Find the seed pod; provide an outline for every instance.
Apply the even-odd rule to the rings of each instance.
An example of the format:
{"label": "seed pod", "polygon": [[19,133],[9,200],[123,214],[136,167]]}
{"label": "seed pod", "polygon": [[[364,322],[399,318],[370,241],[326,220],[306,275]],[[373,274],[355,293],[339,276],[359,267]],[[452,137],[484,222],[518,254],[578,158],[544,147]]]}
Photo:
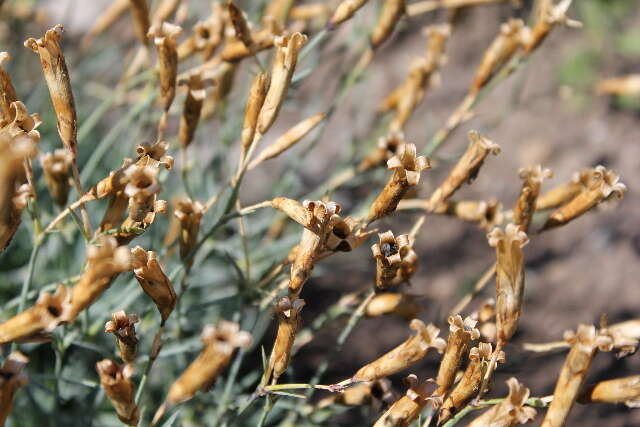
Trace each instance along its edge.
{"label": "seed pod", "polygon": [[133,426],[137,426],[139,421],[139,410],[134,400],[134,386],[130,378],[133,373],[133,369],[131,365],[127,365],[123,366],[110,359],[105,359],[96,363],[96,369],[100,377],[101,384],[107,396],[116,410],[118,417],[123,423]]}
{"label": "seed pod", "polygon": [[220,54],[220,58],[224,61],[235,62],[250,56],[261,51],[271,48],[275,45],[277,46],[276,40],[280,35],[284,35],[282,30],[277,27],[268,27],[252,33],[253,45],[253,52],[249,51],[242,41],[238,40],[234,40],[226,42]]}
{"label": "seed pod", "polygon": [[575,197],[570,201],[553,212],[546,221],[541,231],[560,226],[565,224],[580,216],[604,201],[614,196],[621,199],[626,191],[626,186],[621,182],[618,174],[601,166],[597,166],[591,174],[591,178],[585,188]]}
{"label": "seed pod", "polygon": [[358,370],[354,376],[348,381],[352,382],[371,381],[386,377],[406,369],[425,357],[430,348],[435,348],[439,353],[443,352],[446,346],[445,340],[438,337],[439,329],[432,324],[426,325],[420,319],[413,319],[410,324],[410,328],[417,333],[389,352]]}
{"label": "seed pod", "polygon": [[141,143],[136,148],[137,157],[135,164],[140,167],[149,166],[156,168],[172,169],[174,161],[173,157],[166,155],[168,144],[164,141],[158,141],[154,143]]}
{"label": "seed pod", "polygon": [[513,212],[513,220],[515,224],[519,226],[520,230],[527,233],[536,208],[536,202],[540,192],[541,185],[544,179],[552,177],[552,172],[548,169],[544,169],[539,165],[535,166],[530,166],[519,170],[519,175],[523,182],[520,193]]}
{"label": "seed pod", "polygon": [[199,391],[207,391],[224,371],[231,360],[235,349],[239,347],[246,348],[250,345],[251,337],[249,333],[241,331],[237,323],[221,321],[216,326],[207,324],[203,330],[201,339],[204,345],[200,355],[191,363],[177,380],[172,384],[165,402],[157,411],[152,422],[154,424],[161,418],[167,407],[189,400]]}
{"label": "seed pod", "polygon": [[337,25],[351,18],[355,13],[355,12],[366,4],[368,0],[343,0],[336,8],[330,21],[328,26],[332,27]]}
{"label": "seed pod", "polygon": [[417,157],[415,144],[405,144],[400,149],[397,154],[387,161],[387,168],[394,172],[379,195],[375,200],[370,208],[367,221],[369,224],[393,212],[409,188],[418,184],[422,170],[430,168],[429,160],[422,156]]}
{"label": "seed pod", "polygon": [[458,161],[447,177],[434,192],[429,201],[429,206],[432,211],[438,211],[443,212],[447,209],[444,204],[465,182],[470,183],[475,179],[487,156],[490,154],[496,155],[500,153],[500,147],[487,138],[481,135],[476,131],[470,131],[468,137],[470,142],[468,147],[464,154]]}
{"label": "seed pod", "polygon": [[176,39],[182,32],[181,27],[163,21],[161,25],[154,25],[149,28],[147,35],[151,40],[152,38],[158,52],[159,66],[160,90],[160,96],[163,107],[166,113],[170,108],[175,96],[177,77],[177,69],[178,59]]}
{"label": "seed pod", "polygon": [[[479,343],[477,347],[472,348],[469,353],[470,360],[462,377],[455,387],[443,402],[438,419],[438,425],[442,425],[452,417],[478,394],[481,385],[483,373],[486,370],[493,353],[491,344],[487,343]],[[496,360],[501,363],[504,363],[504,353],[500,350],[497,355]]]}
{"label": "seed pod", "polygon": [[473,82],[470,89],[471,93],[476,94],[505,66],[523,44],[524,32],[525,27],[523,21],[519,19],[509,19],[507,22],[502,24],[499,33],[485,52],[476,72]]}
{"label": "seed pod", "polygon": [[515,224],[509,223],[504,230],[495,227],[488,235],[489,245],[496,248],[496,288],[498,341],[497,348],[501,349],[516,332],[521,311],[524,288],[524,262],[522,248],[529,240],[526,234],[520,230]]}
{"label": "seed pod", "polygon": [[63,30],[63,26],[57,25],[51,29],[47,30],[43,38],[38,39],[30,38],[25,41],[24,45],[39,54],[41,65],[56,115],[58,133],[64,146],[72,155],[75,163],[77,155],[77,119],[75,105],[66,62],[60,46],[61,34]]}
{"label": "seed pod", "polygon": [[230,21],[234,29],[236,38],[240,40],[249,51],[253,53],[253,47],[254,43],[252,38],[250,29],[247,21],[242,11],[235,6],[231,0],[227,1],[227,8]]}
{"label": "seed pod", "polygon": [[69,304],[70,296],[66,287],[59,285],[54,295],[47,292],[41,292],[35,304],[31,307],[0,324],[0,343],[4,344],[20,340],[30,340],[35,337],[37,338],[45,333],[50,332],[63,322],[69,309]]}
{"label": "seed pod", "polygon": [[300,313],[305,303],[303,299],[297,299],[292,302],[290,298],[285,296],[280,298],[274,309],[278,318],[278,330],[268,365],[269,375],[273,383],[277,383],[278,378],[285,372],[288,366],[291,355],[291,351],[300,323]]}
{"label": "seed pod", "polygon": [[373,49],[377,48],[389,38],[398,22],[405,13],[406,5],[404,0],[385,0],[377,23],[372,33],[370,42]]}
{"label": "seed pod", "polygon": [[402,255],[408,253],[408,249],[404,249],[410,246],[409,236],[405,234],[399,236],[395,238],[392,231],[379,234],[380,242],[371,247],[376,263],[376,287],[380,290],[385,290],[395,283],[396,275],[397,277],[403,259]]}
{"label": "seed pod", "polygon": [[189,258],[197,243],[197,239],[200,227],[201,219],[205,211],[205,207],[198,201],[194,201],[188,198],[184,198],[177,201],[177,208],[174,212],[174,216],[180,221],[180,252],[181,260],[191,266],[193,260]]}
{"label": "seed pod", "polygon": [[197,129],[201,114],[204,99],[206,94],[200,73],[191,73],[186,81],[182,82],[187,86],[187,95],[185,99],[179,129],[179,137],[180,145],[184,148],[188,147],[193,140]]}
{"label": "seed pod", "polygon": [[389,132],[387,135],[380,138],[376,147],[370,154],[363,159],[357,168],[357,172],[363,172],[371,168],[386,165],[386,162],[397,153],[400,147],[406,143],[403,132],[396,131],[398,132]]}
{"label": "seed pod", "polygon": [[441,361],[436,381],[438,388],[433,394],[439,396],[445,396],[448,392],[453,384],[460,365],[468,350],[470,342],[479,338],[480,334],[479,330],[475,328],[477,321],[467,317],[463,320],[460,315],[449,316],[448,323],[450,324],[446,350]]}
{"label": "seed pod", "polygon": [[269,81],[266,73],[261,72],[257,74],[252,83],[249,93],[244,116],[244,121],[241,136],[241,158],[244,159],[252,143],[256,128],[259,114],[265,99],[266,94]]}
{"label": "seed pod", "polygon": [[9,104],[8,116],[8,120],[0,129],[0,144],[14,145],[13,141],[19,138],[28,139],[33,145],[37,145],[40,141],[40,134],[36,129],[40,126],[41,122],[39,115],[35,114],[29,115],[26,106],[20,101],[16,101]]}
{"label": "seed pod", "polygon": [[408,427],[413,421],[417,419],[427,403],[432,402],[434,406],[438,406],[440,401],[439,398],[430,397],[428,391],[428,387],[430,380],[420,383],[416,375],[412,374],[405,378],[405,383],[408,387],[406,394],[392,405],[377,421],[373,427]]}
{"label": "seed pod", "polygon": [[531,54],[544,40],[551,31],[555,25],[562,24],[571,27],[580,27],[581,23],[570,19],[565,15],[571,5],[572,0],[560,0],[556,5],[553,0],[543,0],[538,2],[538,9],[536,15],[536,20],[530,35],[527,37],[527,41],[524,47],[524,53],[527,55]]}
{"label": "seed pod", "polygon": [[95,244],[88,247],[87,252],[87,265],[79,280],[72,289],[71,294],[70,309],[63,315],[64,321],[73,322],[80,312],[94,303],[101,294],[107,289],[118,274],[131,269],[131,256],[128,248],[123,246],[119,246],[115,238],[110,236],[101,236]]}
{"label": "seed pod", "polygon": [[277,37],[275,43],[277,50],[271,74],[271,82],[258,117],[256,131],[261,135],[266,133],[273,123],[285,98],[292,77],[295,69],[299,52],[307,40],[306,36],[299,33],[295,33],[288,37]]}
{"label": "seed pod", "polygon": [[536,210],[542,210],[556,208],[567,203],[577,196],[588,184],[594,169],[590,168],[583,168],[583,169],[575,173],[570,181],[554,188],[536,198]]}
{"label": "seed pod", "polygon": [[157,258],[157,254],[153,251],[145,251],[141,246],[137,246],[131,250],[132,262],[135,276],[144,291],[153,301],[157,307],[162,317],[162,324],[166,321],[176,305],[177,299],[175,292],[170,280],[164,272]]}
{"label": "seed pod", "polygon": [[386,99],[383,108],[390,104],[394,106],[395,114],[389,125],[389,129],[396,132],[401,131],[408,121],[415,108],[423,98],[429,82],[430,75],[425,72],[427,63],[424,58],[415,58],[412,62],[409,69],[409,73],[404,83],[391,94],[391,99]]}
{"label": "seed pod", "polygon": [[[12,194],[6,192],[2,189],[2,198],[8,201],[0,206],[0,252],[7,248],[20,225],[22,212],[27,205],[27,201],[34,195],[33,189],[27,184],[23,184]],[[4,187],[8,187],[5,177],[0,174],[0,188]]]}
{"label": "seed pod", "polygon": [[17,95],[10,76],[4,67],[3,62],[12,58],[7,52],[0,52],[0,127],[4,126],[12,121],[12,115],[10,111],[10,107],[12,103],[18,100]]}
{"label": "seed pod", "polygon": [[370,405],[376,408],[388,402],[395,400],[393,392],[391,388],[391,382],[387,379],[383,379],[375,381],[363,383],[350,387],[339,393],[335,393],[325,398],[320,400],[316,406],[319,409],[335,404],[343,405],[353,407],[361,407],[366,405]]}
{"label": "seed pod", "polygon": [[72,162],[72,156],[68,151],[61,149],[57,149],[52,153],[48,153],[40,158],[45,182],[54,201],[60,206],[66,205],[70,188],[70,169]]}
{"label": "seed pod", "polygon": [[630,75],[607,79],[600,81],[596,86],[596,93],[600,95],[608,95],[631,96],[640,94],[640,74],[632,74]]}
{"label": "seed pod", "polygon": [[22,372],[29,360],[26,356],[16,351],[9,354],[4,363],[0,369],[0,425],[4,425],[13,407],[14,395],[19,388],[28,384],[29,380],[26,374]]}
{"label": "seed pod", "polygon": [[530,394],[530,390],[523,385],[515,378],[511,377],[507,381],[509,392],[506,398],[472,421],[468,427],[484,427],[488,426],[495,427],[509,427],[518,424],[524,424],[534,420],[537,412],[533,407],[524,406]]}
{"label": "seed pod", "polygon": [[112,320],[105,323],[105,333],[112,333],[116,338],[118,345],[121,359],[127,364],[131,364],[135,361],[137,354],[138,337],[136,336],[135,323],[139,322],[139,317],[135,314],[128,314],[123,310],[112,313]]}
{"label": "seed pod", "polygon": [[399,293],[382,293],[374,296],[365,308],[365,315],[371,317],[376,317],[389,314],[394,314],[403,318],[407,321],[416,317],[419,312],[422,311],[422,306],[416,303],[416,296]]}
{"label": "seed pod", "polygon": [[118,239],[124,244],[130,242],[133,238],[137,236],[135,229],[144,229],[154,222],[156,213],[166,213],[166,202],[162,200],[157,200],[157,194],[160,190],[160,186],[157,180],[158,169],[151,166],[139,166],[135,165],[131,168],[127,169],[126,174],[128,178],[128,182],[124,189],[124,193],[129,199],[129,211],[128,216],[122,224],[121,228],[124,232],[117,235]]}
{"label": "seed pod", "polygon": [[640,374],[631,376],[603,381],[588,386],[583,389],[578,400],[581,403],[623,403],[632,408],[636,408],[640,406]]}
{"label": "seed pod", "polygon": [[576,333],[569,331],[566,335],[572,346],[559,375],[553,395],[553,399],[547,411],[542,427],[564,426],[568,415],[579,393],[588,372],[592,360],[599,347],[606,350],[611,345],[611,339],[598,333],[595,326],[580,324]]}
{"label": "seed pod", "polygon": [[147,0],[129,0],[131,11],[133,16],[134,24],[137,36],[144,46],[148,45],[148,40],[147,35],[151,25],[149,8]]}
{"label": "seed pod", "polygon": [[616,357],[621,358],[635,353],[640,342],[640,320],[636,319],[633,319],[610,325],[600,330],[600,333],[609,337],[612,341],[612,346],[617,352]]}
{"label": "seed pod", "polygon": [[251,170],[265,161],[278,156],[282,153],[290,148],[297,143],[316,127],[326,116],[324,113],[319,113],[305,119],[290,129],[279,137],[270,145],[263,150],[248,166],[248,170]]}
{"label": "seed pod", "polygon": [[477,223],[479,227],[485,230],[489,230],[503,222],[504,216],[502,209],[502,204],[495,199],[490,199],[487,201],[449,201],[444,204],[445,214],[453,216],[464,221]]}

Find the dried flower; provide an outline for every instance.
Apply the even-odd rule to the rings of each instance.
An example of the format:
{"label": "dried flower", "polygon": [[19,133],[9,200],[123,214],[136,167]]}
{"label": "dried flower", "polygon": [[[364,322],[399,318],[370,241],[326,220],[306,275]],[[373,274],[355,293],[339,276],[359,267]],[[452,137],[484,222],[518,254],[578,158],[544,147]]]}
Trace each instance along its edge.
{"label": "dried flower", "polygon": [[0,343],[7,343],[19,340],[29,340],[33,338],[37,338],[46,332],[50,332],[57,327],[60,323],[64,322],[69,308],[70,295],[66,287],[59,285],[54,295],[47,292],[42,292],[33,306],[18,314],[6,321],[0,324]]}
{"label": "dried flower", "polygon": [[18,100],[17,95],[10,76],[4,67],[3,62],[12,58],[7,52],[0,52],[0,128],[4,126],[12,121],[12,115],[10,111],[10,107],[12,103]]}
{"label": "dried flower", "polygon": [[266,96],[269,80],[266,73],[258,73],[253,81],[250,89],[244,116],[244,121],[241,136],[241,158],[244,159],[249,150],[254,137],[257,124],[258,117]]}
{"label": "dried flower", "polygon": [[29,361],[27,357],[21,353],[16,351],[9,354],[0,370],[0,425],[4,425],[8,416],[12,409],[15,393],[19,388],[28,384],[29,380],[25,373],[21,372]]}
{"label": "dried flower", "polygon": [[235,62],[261,51],[272,47],[277,44],[276,41],[280,35],[284,36],[282,29],[276,26],[269,26],[252,33],[253,47],[253,52],[248,49],[241,40],[234,40],[226,42],[224,47],[219,57],[224,61]]}
{"label": "dried flower", "polygon": [[536,202],[540,192],[541,185],[544,179],[552,177],[552,172],[548,169],[544,169],[539,165],[520,169],[519,175],[523,182],[520,193],[513,212],[513,219],[515,224],[519,226],[520,230],[527,233],[536,208]]}
{"label": "dried flower", "polygon": [[638,346],[640,342],[640,320],[636,319],[633,319],[610,325],[600,330],[600,333],[611,338],[613,348],[619,352],[615,355],[619,358],[625,357],[636,352]]}
{"label": "dried flower", "polygon": [[593,171],[590,179],[585,188],[576,196],[568,202],[550,214],[542,229],[545,230],[563,225],[569,222],[585,213],[602,202],[614,196],[621,199],[626,191],[626,186],[621,182],[618,174],[601,166],[597,166]]}
{"label": "dried flower", "polygon": [[449,316],[448,322],[450,326],[446,349],[440,364],[436,381],[438,388],[433,394],[439,396],[445,396],[448,392],[453,384],[458,370],[463,359],[468,351],[470,342],[479,338],[480,334],[479,330],[475,328],[477,322],[468,316],[463,320],[460,315]]}
{"label": "dried flower", "polygon": [[397,153],[400,147],[406,143],[403,133],[398,131],[395,132],[391,131],[387,135],[380,138],[377,145],[373,151],[361,161],[357,168],[357,172],[363,172],[374,167],[386,165],[387,161]]}
{"label": "dried flower", "polygon": [[436,397],[430,397],[428,390],[430,380],[420,383],[416,375],[411,374],[405,378],[405,382],[408,387],[407,393],[394,403],[377,421],[373,427],[407,427],[418,417],[427,403],[432,402],[435,406],[439,405],[440,400]]}
{"label": "dried flower", "polygon": [[162,416],[167,407],[190,399],[199,391],[204,391],[210,388],[226,368],[230,362],[235,349],[239,347],[246,348],[250,345],[251,337],[249,333],[240,330],[237,323],[221,321],[216,325],[207,325],[203,330],[201,338],[204,346],[199,356],[191,363],[177,380],[172,384],[165,402],[157,411],[152,422],[155,424]]}
{"label": "dried flower", "polygon": [[592,360],[598,348],[606,349],[611,343],[611,339],[599,333],[593,325],[580,324],[575,335],[570,331],[566,334],[572,345],[571,349],[565,360],[553,393],[553,398],[541,427],[563,426],[570,411],[579,393],[587,374]]}
{"label": "dried flower", "polygon": [[530,54],[538,47],[551,31],[555,25],[562,24],[572,27],[580,27],[581,23],[570,19],[565,15],[571,5],[572,0],[561,0],[557,3],[552,0],[542,0],[538,2],[536,21],[524,47],[524,51],[526,55]]}
{"label": "dried flower", "polygon": [[398,204],[410,187],[417,185],[419,181],[421,171],[430,167],[429,160],[422,156],[417,157],[415,144],[405,144],[399,149],[398,154],[387,161],[387,168],[393,171],[392,175],[389,179],[382,191],[373,203],[369,211],[367,222],[370,223],[387,215],[394,211]]}
{"label": "dried flower", "polygon": [[121,226],[122,232],[117,235],[118,240],[123,244],[128,243],[140,233],[140,230],[145,230],[148,226],[154,222],[156,213],[166,213],[166,201],[157,199],[157,194],[160,190],[160,186],[157,180],[158,169],[151,166],[139,166],[135,165],[125,171],[128,181],[124,189],[124,193],[129,199],[129,212],[127,217]]}
{"label": "dried flower", "polygon": [[583,389],[578,400],[581,403],[588,403],[592,402],[605,403],[623,403],[632,408],[636,408],[640,406],[640,374],[631,376],[603,381],[588,386]]}
{"label": "dried flower", "polygon": [[422,306],[416,303],[416,296],[400,293],[382,293],[374,296],[365,308],[365,315],[371,317],[375,317],[388,314],[395,314],[407,320],[414,319],[422,309]]}
{"label": "dried flower", "polygon": [[511,377],[507,381],[509,392],[506,398],[496,405],[472,421],[468,427],[508,427],[520,424],[524,424],[533,420],[537,413],[533,407],[524,406],[530,394],[530,390],[523,385],[515,378]]}
{"label": "dried flower", "polygon": [[447,208],[444,204],[465,182],[470,183],[475,179],[486,157],[490,154],[497,155],[500,151],[500,147],[487,138],[481,135],[476,131],[471,131],[468,135],[470,143],[467,149],[463,155],[458,161],[447,177],[434,192],[429,201],[429,206],[432,211],[443,211]]}
{"label": "dried flower", "polygon": [[[370,230],[368,231],[364,230],[362,222],[351,217],[343,218],[335,218],[330,225],[330,231],[327,236],[324,246],[325,251],[318,256],[319,259],[336,252],[349,252],[363,244],[377,229]],[[401,271],[405,271],[404,268],[409,268],[408,263],[414,259],[407,254],[407,262],[401,264]]]}
{"label": "dried flower", "polygon": [[332,27],[337,25],[351,18],[355,13],[355,12],[366,4],[368,0],[343,0],[336,8],[331,19],[330,18],[329,26]]}
{"label": "dried flower", "polygon": [[137,426],[139,421],[139,410],[134,399],[134,386],[131,380],[133,369],[131,365],[127,365],[123,366],[110,359],[105,359],[96,363],[96,369],[100,377],[101,384],[107,396],[116,410],[119,419],[124,423],[133,426]]}
{"label": "dried flower", "polygon": [[269,361],[268,369],[269,375],[273,383],[276,383],[279,377],[284,373],[288,366],[291,355],[291,350],[294,343],[296,334],[300,324],[300,313],[305,303],[303,299],[297,299],[292,302],[290,298],[286,296],[280,298],[274,308],[278,318],[278,331]]}
{"label": "dried flower", "polygon": [[151,25],[150,20],[150,14],[148,5],[147,0],[129,0],[129,2],[134,21],[135,31],[136,29],[137,36],[144,46],[148,44],[147,34]]}
{"label": "dried flower", "polygon": [[[442,425],[453,416],[476,396],[480,390],[483,374],[493,354],[492,345],[488,343],[479,343],[477,347],[472,348],[469,353],[469,357],[470,361],[462,377],[450,394],[446,397],[440,410],[438,421],[438,425]],[[498,362],[504,362],[504,353],[496,349],[495,357]]]}
{"label": "dried flower", "polygon": [[181,27],[163,21],[161,25],[154,24],[149,29],[147,35],[151,40],[152,38],[158,52],[159,66],[160,90],[160,95],[163,108],[167,112],[172,104],[175,94],[177,78],[177,69],[178,59],[176,39],[182,32]]}
{"label": "dried flower", "polygon": [[131,253],[135,276],[142,287],[144,292],[154,301],[161,315],[163,324],[165,322],[175,307],[177,300],[176,295],[170,280],[166,275],[157,259],[157,254],[153,251],[145,251],[141,246],[137,246],[131,250]]}
{"label": "dried flower", "polygon": [[358,370],[349,382],[371,381],[389,376],[405,369],[411,366],[426,356],[430,348],[435,348],[439,353],[443,352],[446,346],[445,340],[438,337],[439,329],[432,324],[426,325],[420,319],[413,319],[410,324],[410,328],[417,333],[389,352]]}
{"label": "dried flower", "polygon": [[188,78],[181,83],[187,86],[187,95],[184,102],[183,110],[180,121],[179,132],[179,140],[182,147],[185,148],[189,146],[193,140],[197,129],[201,114],[203,104],[206,94],[203,81],[200,73],[195,72],[190,74]]}
{"label": "dried flower", "polygon": [[72,164],[72,156],[68,151],[61,149],[57,149],[52,153],[48,153],[40,158],[44,177],[50,193],[55,202],[60,206],[66,205],[70,188],[70,173],[69,169]]}
{"label": "dried flower", "polygon": [[416,254],[412,250],[408,235],[404,234],[394,238],[393,231],[388,231],[379,235],[380,242],[375,244],[371,247],[376,263],[376,287],[381,290],[385,290],[394,284],[397,284],[396,277],[403,261],[403,255],[407,255],[410,253]]}
{"label": "dried flower", "polygon": [[599,82],[596,86],[596,92],[601,95],[619,95],[623,96],[636,95],[640,94],[640,74],[632,74],[630,75],[607,79]]}
{"label": "dried flower", "polygon": [[155,168],[159,168],[172,169],[174,161],[173,157],[166,155],[168,148],[168,144],[164,141],[158,141],[154,143],[141,143],[136,148],[136,153],[138,157],[135,162],[135,166],[151,166]]}
{"label": "dried flower", "polygon": [[253,53],[253,45],[254,43],[251,35],[251,31],[248,23],[242,11],[235,6],[231,0],[227,1],[227,8],[230,21],[234,29],[236,38],[240,40],[249,51]]}
{"label": "dried flower", "polygon": [[206,20],[197,22],[192,29],[192,34],[178,46],[178,57],[180,62],[186,59],[196,52],[200,52],[204,60],[208,60],[213,54],[224,39],[224,32],[228,13],[222,2],[216,2],[211,5],[212,14]]}
{"label": "dried flower", "polygon": [[570,201],[579,194],[588,184],[594,171],[592,168],[585,168],[573,174],[571,181],[560,185],[539,196],[536,200],[536,210],[542,210],[556,208]]}
{"label": "dried flower", "polygon": [[205,211],[204,205],[198,201],[194,201],[188,198],[183,198],[177,201],[177,207],[174,212],[174,216],[180,221],[180,236],[179,240],[180,246],[180,254],[182,261],[191,265],[192,261],[189,257],[196,245],[201,219]]}
{"label": "dried flower", "polygon": [[405,12],[406,5],[404,0],[385,0],[383,3],[379,18],[370,38],[370,42],[373,49],[377,48],[390,37],[396,25]]}
{"label": "dried flower", "polygon": [[118,345],[121,359],[126,363],[130,364],[135,361],[137,354],[138,337],[136,336],[135,323],[139,322],[139,317],[135,314],[131,314],[127,315],[124,309],[116,312],[112,313],[112,320],[105,323],[105,333],[112,333],[116,338]]}

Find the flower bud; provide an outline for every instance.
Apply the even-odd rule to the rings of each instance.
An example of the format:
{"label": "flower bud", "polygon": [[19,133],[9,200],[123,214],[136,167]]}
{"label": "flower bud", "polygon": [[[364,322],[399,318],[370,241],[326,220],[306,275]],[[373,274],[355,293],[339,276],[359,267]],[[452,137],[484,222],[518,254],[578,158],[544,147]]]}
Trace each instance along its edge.
{"label": "flower bud", "polygon": [[593,402],[602,403],[623,403],[632,408],[636,408],[640,406],[640,374],[631,376],[603,381],[588,386],[583,389],[578,400],[581,403],[589,403]]}

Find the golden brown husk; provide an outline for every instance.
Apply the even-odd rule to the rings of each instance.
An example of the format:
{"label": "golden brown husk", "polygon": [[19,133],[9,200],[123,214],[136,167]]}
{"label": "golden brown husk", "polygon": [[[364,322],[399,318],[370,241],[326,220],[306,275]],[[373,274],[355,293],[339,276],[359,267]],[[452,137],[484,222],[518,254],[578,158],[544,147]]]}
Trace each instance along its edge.
{"label": "golden brown husk", "polygon": [[291,355],[291,351],[300,323],[300,313],[305,303],[303,299],[297,299],[292,302],[290,298],[285,296],[281,298],[274,307],[278,320],[278,329],[277,334],[269,361],[268,369],[271,382],[276,383],[278,379],[287,369]]}
{"label": "golden brown husk", "polygon": [[157,307],[161,315],[163,324],[166,321],[173,310],[177,302],[177,297],[170,280],[164,272],[157,258],[157,254],[153,251],[145,251],[141,246],[137,246],[131,250],[131,253],[135,276],[144,291],[153,301]]}
{"label": "golden brown husk", "polygon": [[412,374],[405,378],[405,382],[408,386],[407,392],[388,409],[375,423],[373,427],[407,427],[418,417],[427,403],[432,402],[435,407],[441,401],[437,398],[430,397],[427,388],[429,384],[428,380],[422,383],[419,382],[416,376]]}
{"label": "golden brown husk", "polygon": [[389,292],[375,295],[367,305],[365,309],[365,316],[374,317],[390,314],[394,314],[408,321],[416,317],[423,307],[416,302],[416,297],[414,296],[401,293],[393,293]]}
{"label": "golden brown husk", "polygon": [[5,69],[3,63],[6,60],[12,59],[7,52],[0,52],[0,127],[4,126],[12,121],[12,115],[10,111],[10,107],[12,103],[18,100],[16,91],[12,83],[11,77]]}
{"label": "golden brown husk", "polygon": [[30,360],[20,352],[15,351],[9,354],[0,370],[0,425],[4,425],[13,407],[14,395],[19,388],[28,384],[29,380],[27,376],[22,371],[25,366]]}
{"label": "golden brown husk", "polygon": [[178,59],[176,39],[181,33],[182,29],[178,26],[163,21],[162,24],[155,24],[149,28],[147,36],[154,41],[158,54],[161,103],[165,111],[169,110],[175,96],[177,77],[177,69]]}
{"label": "golden brown husk", "polygon": [[386,290],[391,286],[400,283],[396,279],[399,274],[403,259],[403,255],[408,255],[410,246],[409,236],[405,234],[394,238],[392,230],[379,234],[379,243],[375,244],[371,247],[376,264],[376,281],[375,279],[376,288],[380,290]]}
{"label": "golden brown husk", "polygon": [[640,406],[640,374],[631,376],[603,381],[588,386],[583,389],[578,400],[581,403],[623,403],[632,408],[636,408]]}
{"label": "golden brown husk", "polygon": [[107,396],[116,410],[118,417],[123,423],[133,426],[137,426],[139,421],[139,411],[134,399],[134,386],[130,378],[134,372],[130,365],[122,366],[109,359],[105,359],[96,363],[96,369],[100,377],[101,384]]}
{"label": "golden brown husk", "polygon": [[232,1],[227,1],[227,8],[230,21],[235,31],[235,37],[240,40],[249,51],[253,53],[253,40],[251,35],[251,31],[247,22],[244,15],[241,10],[236,7]]}
{"label": "golden brown husk", "polygon": [[515,224],[519,226],[520,230],[526,233],[529,229],[536,207],[536,202],[540,192],[541,185],[544,179],[552,176],[550,169],[544,169],[539,165],[520,169],[519,175],[523,182],[518,199],[513,212],[513,220]]}
{"label": "golden brown husk", "polygon": [[537,413],[533,407],[525,406],[525,402],[529,397],[530,391],[515,378],[511,377],[506,381],[509,388],[509,393],[503,400],[475,419],[469,425],[469,427],[509,427],[530,422],[534,419]]}
{"label": "golden brown husk", "polygon": [[373,49],[377,48],[390,37],[396,25],[405,12],[406,5],[405,4],[405,0],[384,0],[378,21],[372,33],[370,41]]}
{"label": "golden brown husk", "polygon": [[71,183],[70,180],[70,169],[73,160],[71,155],[67,150],[61,149],[57,149],[52,153],[48,153],[40,158],[45,182],[53,200],[60,206],[66,206]]}
{"label": "golden brown husk", "polygon": [[560,185],[539,196],[536,201],[536,210],[544,210],[554,208],[556,208],[569,202],[579,194],[588,183],[592,173],[593,173],[593,169],[589,168],[585,168],[577,172],[576,172],[570,181]]}
{"label": "golden brown husk", "polygon": [[132,364],[135,361],[137,354],[138,337],[136,336],[135,323],[139,322],[139,317],[135,314],[131,314],[127,315],[124,309],[116,312],[112,313],[112,320],[107,322],[105,325],[105,333],[112,333],[116,338],[118,345],[121,359],[126,363]]}
{"label": "golden brown husk", "polygon": [[137,37],[141,41],[143,45],[147,45],[148,41],[147,34],[151,25],[149,8],[147,0],[129,0],[129,2],[133,18]]}
{"label": "golden brown husk", "polygon": [[479,330],[475,328],[477,322],[469,317],[465,318],[463,322],[461,315],[449,316],[448,322],[450,326],[446,349],[439,366],[438,374],[436,380],[438,387],[434,394],[435,395],[444,397],[448,392],[453,384],[459,368],[469,349],[469,345],[472,340],[477,340],[480,336]]}
{"label": "golden brown husk", "polygon": [[243,127],[241,135],[241,158],[244,159],[249,149],[254,137],[257,124],[258,117],[266,96],[269,80],[268,75],[262,72],[257,74],[253,81],[250,89],[245,111]]}
{"label": "golden brown husk", "polygon": [[329,26],[334,26],[339,24],[351,18],[355,13],[359,9],[365,5],[369,0],[343,0],[336,8],[331,19],[330,18]]}
{"label": "golden brown husk", "polygon": [[189,75],[188,79],[184,83],[187,87],[187,94],[184,101],[183,110],[180,121],[179,130],[179,139],[180,145],[184,148],[188,147],[193,140],[199,123],[204,99],[206,94],[201,74],[196,72]]}

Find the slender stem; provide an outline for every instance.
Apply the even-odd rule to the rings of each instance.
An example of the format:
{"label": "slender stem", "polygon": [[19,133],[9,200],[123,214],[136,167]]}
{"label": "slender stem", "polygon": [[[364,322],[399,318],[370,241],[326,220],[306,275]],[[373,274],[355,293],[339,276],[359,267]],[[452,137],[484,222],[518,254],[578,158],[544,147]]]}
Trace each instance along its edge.
{"label": "slender stem", "polygon": [[450,312],[451,316],[458,314],[463,311],[466,307],[472,300],[476,296],[482,291],[491,280],[494,275],[496,271],[496,265],[494,262],[483,274],[479,280],[476,283],[472,291],[463,297]]}

